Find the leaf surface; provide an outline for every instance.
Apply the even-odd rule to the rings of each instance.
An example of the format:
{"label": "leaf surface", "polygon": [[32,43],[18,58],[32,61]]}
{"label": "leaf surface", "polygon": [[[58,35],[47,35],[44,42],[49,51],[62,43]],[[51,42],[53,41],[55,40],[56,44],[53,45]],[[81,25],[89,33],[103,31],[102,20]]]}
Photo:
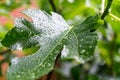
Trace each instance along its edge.
{"label": "leaf surface", "polygon": [[71,27],[68,25],[67,24],[61,16],[56,13],[50,13],[53,15],[50,15],[43,11],[35,9],[29,9],[25,11],[22,12],[25,14],[31,18],[32,18],[32,22],[25,20],[27,19],[21,18],[16,19],[15,23],[15,27],[7,33],[5,37],[2,42],[2,46],[3,45],[12,49],[18,49],[20,50],[29,48],[34,47],[39,47],[38,51],[31,55],[20,58],[16,57],[11,60],[13,62],[8,70],[7,77],[8,80],[33,80],[37,79],[42,76],[46,74],[53,69],[56,57],[60,52],[62,50],[62,57],[67,58],[65,59],[71,58],[77,60],[78,62],[85,61],[92,56],[96,45],[97,39],[97,35],[90,31],[94,31],[100,23],[100,18],[97,14],[97,16],[87,18],[85,21],[77,26],[73,27]]}
{"label": "leaf surface", "polygon": [[96,16],[90,17],[89,17],[83,22],[74,28],[73,29],[68,35],[66,38],[65,44],[63,49],[62,52],[62,56],[60,56],[64,59],[74,59],[78,62],[83,63],[88,60],[91,59],[92,55],[93,57],[94,52],[97,42],[97,34],[91,31],[98,28],[96,27],[99,27],[101,25],[100,21],[101,21],[99,16],[97,14]]}
{"label": "leaf surface", "polygon": [[32,18],[33,22],[32,23],[22,18],[18,18],[15,22],[15,27],[10,31],[8,33],[2,42],[3,45],[8,47],[12,49],[22,49],[29,48],[35,46],[40,46],[40,48],[37,52],[33,54],[22,58],[18,58],[18,57],[12,59],[12,64],[9,69],[8,72],[7,76],[8,80],[34,80],[46,74],[51,70],[53,69],[54,63],[55,60],[57,55],[60,51],[62,47],[57,45],[59,45],[59,44],[67,33],[69,32],[71,28],[68,26],[61,16],[56,13],[52,13],[52,15],[50,15],[42,11],[34,9],[29,9],[23,12],[23,13]]}

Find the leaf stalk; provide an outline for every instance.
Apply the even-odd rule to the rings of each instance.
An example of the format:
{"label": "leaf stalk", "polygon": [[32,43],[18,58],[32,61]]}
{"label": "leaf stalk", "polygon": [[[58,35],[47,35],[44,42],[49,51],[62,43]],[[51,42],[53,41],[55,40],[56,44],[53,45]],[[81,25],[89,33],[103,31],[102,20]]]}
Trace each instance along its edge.
{"label": "leaf stalk", "polygon": [[108,0],[107,5],[101,17],[101,19],[103,19],[108,15],[110,7],[111,7],[113,0]]}

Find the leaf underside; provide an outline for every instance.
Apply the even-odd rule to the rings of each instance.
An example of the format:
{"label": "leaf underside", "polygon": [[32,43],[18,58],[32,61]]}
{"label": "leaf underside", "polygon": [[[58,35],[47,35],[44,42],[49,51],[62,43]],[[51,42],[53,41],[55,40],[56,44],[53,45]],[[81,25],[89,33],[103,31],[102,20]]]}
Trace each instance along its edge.
{"label": "leaf underside", "polygon": [[2,46],[3,45],[10,48],[11,49],[18,49],[20,50],[29,48],[39,46],[39,47],[38,51],[31,55],[26,56],[22,58],[20,58],[16,57],[12,59],[12,63],[7,73],[7,80],[33,80],[37,79],[42,76],[46,74],[53,69],[55,60],[57,56],[60,52],[62,49],[62,56],[60,57],[67,59],[74,59],[79,62],[87,61],[93,54],[97,41],[97,35],[94,33],[89,31],[95,28],[96,26],[100,26],[98,22],[100,19],[98,15],[96,16],[87,18],[85,21],[77,26],[73,27],[68,26],[67,24],[61,16],[56,13],[53,13],[52,11],[51,15],[50,15],[43,11],[35,9],[29,9],[24,11],[23,12],[23,13],[30,17],[33,21],[31,22],[23,18],[20,18],[16,19],[15,23],[15,27],[7,33],[5,37],[2,42]]}

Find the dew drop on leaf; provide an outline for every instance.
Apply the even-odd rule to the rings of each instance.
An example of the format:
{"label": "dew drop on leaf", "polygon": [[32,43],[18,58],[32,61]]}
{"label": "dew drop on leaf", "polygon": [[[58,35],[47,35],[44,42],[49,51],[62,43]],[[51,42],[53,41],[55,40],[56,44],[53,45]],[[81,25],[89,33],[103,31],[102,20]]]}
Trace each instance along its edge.
{"label": "dew drop on leaf", "polygon": [[23,32],[23,30],[20,31]]}
{"label": "dew drop on leaf", "polygon": [[35,72],[34,74],[33,72],[31,77],[34,79],[35,77]]}
{"label": "dew drop on leaf", "polygon": [[92,46],[89,46],[89,48],[92,48]]}
{"label": "dew drop on leaf", "polygon": [[85,53],[85,52],[84,48],[82,51],[81,49],[81,53]]}
{"label": "dew drop on leaf", "polygon": [[82,45],[78,46],[81,47],[82,47]]}
{"label": "dew drop on leaf", "polygon": [[51,66],[50,62],[49,64],[48,62],[48,66]]}
{"label": "dew drop on leaf", "polygon": [[83,41],[83,39],[80,40]]}
{"label": "dew drop on leaf", "polygon": [[20,75],[15,76],[18,78],[20,78]]}
{"label": "dew drop on leaf", "polygon": [[74,56],[74,58],[77,62],[84,63],[86,62],[81,58],[77,56]]}

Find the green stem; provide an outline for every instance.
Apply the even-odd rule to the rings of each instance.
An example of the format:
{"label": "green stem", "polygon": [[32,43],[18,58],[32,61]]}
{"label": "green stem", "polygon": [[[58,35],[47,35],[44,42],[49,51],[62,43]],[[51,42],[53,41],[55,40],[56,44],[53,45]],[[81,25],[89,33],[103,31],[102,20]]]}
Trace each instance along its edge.
{"label": "green stem", "polygon": [[108,0],[107,5],[107,6],[104,11],[104,12],[101,17],[101,19],[103,19],[107,16],[105,15],[108,15],[109,11],[110,8],[113,1],[114,0]]}
{"label": "green stem", "polygon": [[105,4],[105,0],[102,0],[101,7],[101,14],[103,14],[104,10],[105,6],[104,8]]}
{"label": "green stem", "polygon": [[50,3],[54,12],[58,12],[54,2],[53,0],[49,0]]}

